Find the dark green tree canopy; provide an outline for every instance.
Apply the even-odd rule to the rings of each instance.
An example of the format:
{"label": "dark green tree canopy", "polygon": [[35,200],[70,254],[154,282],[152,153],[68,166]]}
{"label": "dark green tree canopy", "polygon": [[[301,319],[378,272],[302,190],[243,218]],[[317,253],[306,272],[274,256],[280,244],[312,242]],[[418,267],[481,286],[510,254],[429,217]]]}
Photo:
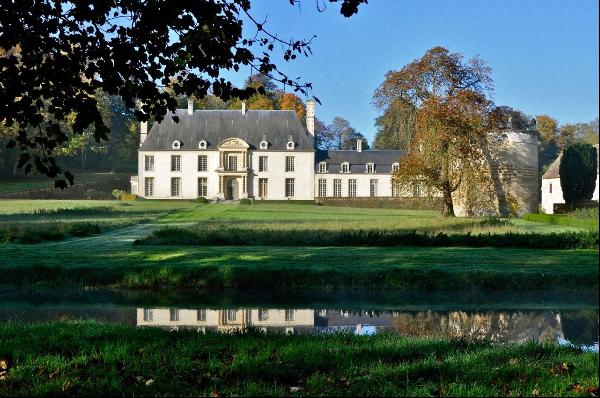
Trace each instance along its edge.
{"label": "dark green tree canopy", "polygon": [[[0,0],[0,114],[0,123],[18,126],[18,134],[7,146],[20,149],[20,165],[27,173],[34,168],[56,180],[57,187],[67,186],[62,174],[72,183],[73,177],[56,163],[53,151],[70,139],[61,125],[69,115],[76,114],[69,127],[75,135],[92,126],[96,141],[106,140],[110,131],[102,117],[95,96],[97,92],[120,96],[126,107],[134,109],[137,101],[143,105],[134,112],[138,120],[162,120],[168,111],[176,110],[177,100],[171,93],[202,99],[210,92],[224,100],[234,97],[246,98],[258,91],[250,86],[240,90],[219,75],[222,70],[238,70],[244,65],[306,95],[311,89],[311,84],[287,77],[274,62],[294,60],[299,55],[309,56],[311,40],[285,40],[267,30],[266,25],[251,15],[251,0],[32,0]],[[341,5],[341,12],[346,18],[357,12],[359,5],[368,0],[327,0]],[[256,29],[245,38],[242,27],[245,21]],[[288,0],[293,5],[299,0]]]}
{"label": "dark green tree canopy", "polygon": [[575,203],[591,199],[595,189],[598,166],[598,161],[597,152],[593,146],[589,144],[575,144],[566,148],[563,152],[560,162],[559,169],[560,181],[564,199],[566,203]]}

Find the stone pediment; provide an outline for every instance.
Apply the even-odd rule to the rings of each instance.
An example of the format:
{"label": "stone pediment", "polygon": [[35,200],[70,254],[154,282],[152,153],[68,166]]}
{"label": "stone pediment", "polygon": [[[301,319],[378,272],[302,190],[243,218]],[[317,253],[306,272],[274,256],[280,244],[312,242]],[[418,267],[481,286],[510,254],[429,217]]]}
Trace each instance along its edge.
{"label": "stone pediment", "polygon": [[231,149],[229,148],[244,149],[248,149],[249,145],[243,140],[238,138],[228,138],[221,142],[221,143],[218,148],[226,148]]}

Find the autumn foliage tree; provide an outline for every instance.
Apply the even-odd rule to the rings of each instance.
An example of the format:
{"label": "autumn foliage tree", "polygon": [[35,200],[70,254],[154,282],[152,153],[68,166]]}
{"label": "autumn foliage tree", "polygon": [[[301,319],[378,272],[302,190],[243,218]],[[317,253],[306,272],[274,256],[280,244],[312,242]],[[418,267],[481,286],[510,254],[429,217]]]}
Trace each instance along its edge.
{"label": "autumn foliage tree", "polygon": [[[490,128],[493,105],[488,96],[492,91],[491,69],[478,57],[465,61],[460,53],[450,53],[446,48],[436,47],[426,52],[424,56],[410,63],[398,71],[388,71],[384,82],[379,86],[374,95],[374,103],[383,112],[384,116],[392,120],[395,112],[403,112],[398,118],[405,123],[398,126],[398,135],[406,144],[408,154],[399,160],[400,168],[394,175],[394,180],[402,184],[419,181],[434,190],[441,192],[443,199],[443,215],[454,216],[453,193],[470,182],[468,177],[480,175],[486,168],[484,150],[487,146],[488,133]],[[404,122],[406,117],[415,121]]]}
{"label": "autumn foliage tree", "polygon": [[[18,134],[6,144],[19,152],[19,166],[27,172],[35,170],[54,179],[58,188],[73,182],[73,176],[56,162],[55,150],[66,145],[72,137],[62,128],[69,115],[77,115],[68,125],[73,134],[82,134],[91,127],[95,141],[108,140],[110,130],[102,116],[95,95],[98,91],[121,98],[126,107],[133,109],[138,99],[142,106],[134,112],[138,120],[162,120],[169,111],[175,111],[179,100],[163,88],[170,85],[176,95],[194,96],[199,100],[211,93],[225,100],[236,97],[247,98],[256,93],[254,88],[238,89],[221,75],[223,70],[239,71],[243,66],[268,76],[303,94],[309,94],[312,85],[287,76],[277,65],[311,53],[311,39],[287,39],[269,31],[266,22],[253,16],[251,10],[252,0],[199,0],[191,1],[169,0],[156,1],[134,0],[88,1],[64,0],[0,0],[0,47],[6,55],[0,57],[0,125],[17,128]],[[341,14],[349,18],[365,0],[327,0],[339,4]],[[289,0],[290,5],[298,4],[298,0]],[[20,53],[9,53],[17,47]]]}

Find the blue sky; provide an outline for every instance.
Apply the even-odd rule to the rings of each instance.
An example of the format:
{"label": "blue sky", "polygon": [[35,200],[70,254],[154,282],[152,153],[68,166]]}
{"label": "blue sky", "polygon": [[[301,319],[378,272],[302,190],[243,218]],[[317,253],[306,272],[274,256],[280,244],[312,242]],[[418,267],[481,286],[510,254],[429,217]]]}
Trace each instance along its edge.
{"label": "blue sky", "polygon": [[[598,116],[599,97],[598,86],[598,2],[585,0],[493,1],[480,0],[466,1],[430,0],[370,0],[368,5],[362,5],[358,14],[348,19],[339,14],[339,7],[328,3],[326,12],[317,12],[316,3],[322,4],[325,0],[302,0],[299,6],[291,6],[287,0],[253,0],[252,15],[259,19],[267,18],[266,28],[284,37],[305,38],[316,35],[312,47],[313,55],[287,63],[282,60],[277,64],[291,77],[302,76],[303,80],[313,82],[313,92],[323,103],[317,106],[317,116],[328,123],[335,115],[348,119],[354,127],[371,139],[375,131],[374,122],[377,112],[371,102],[374,90],[382,82],[386,71],[400,68],[434,46],[443,46],[454,52],[462,52],[467,58],[478,55],[492,66],[495,85],[494,99],[497,104],[511,106],[529,114],[549,114],[563,123],[588,121]],[[227,73],[226,77],[240,86],[250,73],[246,70],[237,74]]]}

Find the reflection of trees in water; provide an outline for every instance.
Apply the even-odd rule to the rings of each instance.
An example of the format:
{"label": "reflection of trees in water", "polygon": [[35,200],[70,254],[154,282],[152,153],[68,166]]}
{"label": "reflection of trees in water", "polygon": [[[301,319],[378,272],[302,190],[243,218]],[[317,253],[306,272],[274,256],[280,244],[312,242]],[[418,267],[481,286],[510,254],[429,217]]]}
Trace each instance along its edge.
{"label": "reflection of trees in water", "polygon": [[599,313],[598,309],[588,309],[584,310],[560,311],[563,328],[564,338],[575,344],[590,344],[590,342],[597,342],[599,339]]}
{"label": "reflection of trees in water", "polygon": [[555,341],[557,337],[563,337],[561,314],[552,312],[493,312],[469,313],[461,311],[441,312],[424,311],[415,313],[394,313],[394,324],[397,331],[404,335],[419,337],[459,337],[478,340],[486,340],[496,342],[521,342],[529,340],[544,341]]}

